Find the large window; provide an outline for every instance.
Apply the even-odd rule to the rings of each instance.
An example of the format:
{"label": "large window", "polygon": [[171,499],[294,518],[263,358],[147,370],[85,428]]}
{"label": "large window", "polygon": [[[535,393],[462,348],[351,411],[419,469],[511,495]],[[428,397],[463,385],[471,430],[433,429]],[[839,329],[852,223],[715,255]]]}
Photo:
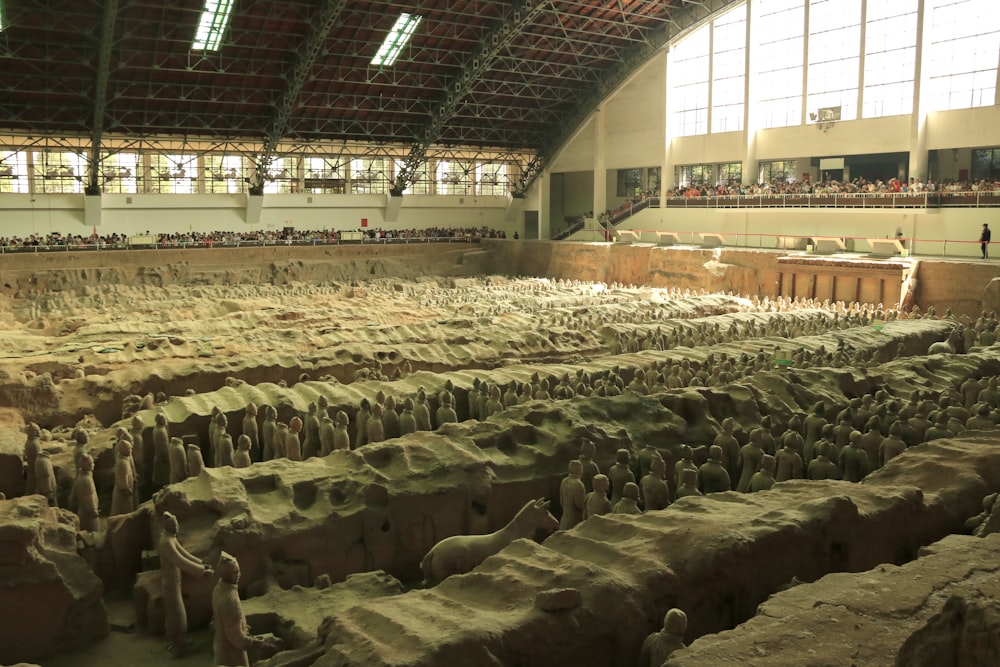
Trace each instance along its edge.
{"label": "large window", "polygon": [[342,194],[346,192],[348,164],[348,158],[335,156],[333,157],[305,157],[304,188],[306,192],[315,193]]}
{"label": "large window", "polygon": [[758,183],[791,183],[797,181],[798,169],[798,164],[797,160],[780,160],[776,161],[763,161],[759,163]]}
{"label": "large window", "polygon": [[151,159],[151,173],[150,192],[168,194],[191,194],[197,192],[197,156],[189,154],[152,154]]}
{"label": "large window", "polygon": [[712,98],[712,132],[740,131],[744,128],[747,5],[743,4],[713,21]]}
{"label": "large window", "polygon": [[926,111],[931,111],[988,106],[995,104],[998,57],[1000,53],[1000,3],[995,0],[938,0],[931,11],[929,52],[926,61],[929,71],[929,86]]}
{"label": "large window", "polygon": [[437,194],[446,195],[465,195],[471,192],[469,180],[470,176],[471,166],[457,161],[443,160],[437,163]]}
{"label": "large window", "polygon": [[142,179],[142,171],[139,153],[114,153],[103,155],[101,167],[101,187],[103,192],[125,194],[134,194],[141,191]]}
{"label": "large window", "polygon": [[617,175],[617,197],[634,197],[641,194],[643,187],[643,170],[639,168],[632,169],[618,170]]}
{"label": "large window", "polygon": [[502,195],[506,193],[507,177],[507,165],[503,163],[479,163],[476,168],[476,173],[477,193],[483,195]]}
{"label": "large window", "polygon": [[974,181],[984,180],[993,181],[1000,180],[1000,148],[986,148],[972,150],[972,169],[971,174]]}
{"label": "large window", "polygon": [[298,191],[297,157],[276,157],[272,161],[264,176],[264,194],[276,194],[293,193]]}
{"label": "large window", "polygon": [[30,192],[27,163],[27,152],[0,151],[0,193],[26,193]]}
{"label": "large window", "polygon": [[919,0],[867,0],[866,19],[863,105],[862,117],[869,118],[912,113],[918,20],[918,10]]}
{"label": "large window", "polygon": [[718,165],[718,182],[720,185],[733,186],[742,184],[742,163],[737,162],[725,163]]}
{"label": "large window", "polygon": [[714,178],[714,169],[712,164],[698,164],[696,165],[685,165],[677,168],[677,181],[678,187],[685,188],[691,186],[708,186],[712,185]]}
{"label": "large window", "polygon": [[356,194],[374,194],[387,192],[391,174],[388,160],[384,158],[355,158],[350,161],[352,192]]}
{"label": "large window", "polygon": [[757,0],[755,4],[758,14],[751,26],[759,50],[755,60],[758,65],[755,86],[761,128],[781,127],[801,124],[802,118],[805,0]]}
{"label": "large window", "polygon": [[842,120],[852,120],[857,118],[857,93],[859,84],[861,0],[810,0],[808,54],[808,84],[807,111],[814,112],[820,109],[839,109],[839,113],[833,112]]}
{"label": "large window", "polygon": [[241,155],[227,155],[211,154],[205,156],[205,168],[206,192],[224,194],[222,193],[234,194],[244,192],[246,188],[246,182],[245,163]]}
{"label": "large window", "polygon": [[671,110],[672,132],[673,136],[683,136],[704,134],[708,132],[709,76],[709,59],[710,25],[705,25],[672,47],[668,67],[668,106]]}
{"label": "large window", "polygon": [[33,157],[35,192],[44,193],[82,193],[87,171],[87,161],[84,155],[63,150],[46,150],[34,152]]}

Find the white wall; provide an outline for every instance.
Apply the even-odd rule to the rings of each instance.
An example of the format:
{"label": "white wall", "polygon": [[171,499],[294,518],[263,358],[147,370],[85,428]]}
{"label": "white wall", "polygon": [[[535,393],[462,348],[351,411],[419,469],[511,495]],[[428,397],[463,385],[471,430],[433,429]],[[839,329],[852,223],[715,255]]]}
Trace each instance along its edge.
{"label": "white wall", "polygon": [[[521,221],[505,222],[508,198],[495,196],[463,197],[427,196],[413,195],[405,196],[397,221],[386,224],[384,217],[386,200],[384,195],[265,195],[259,229],[279,229],[288,226],[301,230],[337,229],[358,229],[364,217],[371,228],[403,229],[437,227],[482,227],[523,232]],[[232,231],[253,229],[245,222],[247,198],[243,195],[127,195],[110,194],[101,196],[102,210],[98,233],[142,234],[148,230],[154,233],[169,233],[189,231]],[[54,233],[91,234],[94,226],[84,218],[84,195],[36,195],[0,194],[0,209],[3,213],[0,225],[0,236],[23,236]]]}

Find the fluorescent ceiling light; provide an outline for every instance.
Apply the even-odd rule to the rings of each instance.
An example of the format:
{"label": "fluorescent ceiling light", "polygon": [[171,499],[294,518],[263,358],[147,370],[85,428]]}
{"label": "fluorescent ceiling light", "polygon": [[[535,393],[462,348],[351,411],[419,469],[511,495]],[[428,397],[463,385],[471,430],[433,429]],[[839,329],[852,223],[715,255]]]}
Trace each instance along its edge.
{"label": "fluorescent ceiling light", "polygon": [[235,0],[205,0],[205,6],[201,15],[197,32],[191,50],[218,51],[223,37],[229,25],[232,10]]}
{"label": "fluorescent ceiling light", "polygon": [[395,62],[422,20],[422,17],[406,13],[402,13],[373,58],[371,64],[378,66],[392,66]]}

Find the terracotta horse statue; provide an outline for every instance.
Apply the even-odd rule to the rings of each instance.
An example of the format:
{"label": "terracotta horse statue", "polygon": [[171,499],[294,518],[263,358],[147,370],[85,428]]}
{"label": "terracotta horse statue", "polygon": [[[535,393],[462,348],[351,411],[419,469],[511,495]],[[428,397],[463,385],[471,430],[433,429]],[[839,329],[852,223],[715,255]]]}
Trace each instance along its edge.
{"label": "terracotta horse statue", "polygon": [[551,501],[539,499],[528,501],[507,525],[499,530],[486,535],[460,535],[448,537],[434,545],[420,563],[426,585],[435,585],[451,575],[469,572],[490,556],[498,552],[516,539],[533,537],[537,528],[541,528],[550,534],[558,529],[559,523],[548,510]]}
{"label": "terracotta horse statue", "polygon": [[929,355],[942,353],[949,354],[961,353],[964,351],[963,332],[961,326],[957,326],[952,331],[946,341],[938,341],[931,344],[928,349],[927,354]]}

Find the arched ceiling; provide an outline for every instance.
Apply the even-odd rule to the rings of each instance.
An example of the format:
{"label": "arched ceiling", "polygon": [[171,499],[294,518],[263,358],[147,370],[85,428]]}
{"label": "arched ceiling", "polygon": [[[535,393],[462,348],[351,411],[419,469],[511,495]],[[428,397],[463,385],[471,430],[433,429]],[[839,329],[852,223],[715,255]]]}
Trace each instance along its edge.
{"label": "arched ceiling", "polygon": [[[736,0],[427,0],[410,4],[371,0],[236,0],[230,27],[218,53],[190,49],[205,0],[0,0],[6,13],[0,40],[0,129],[17,133],[93,137],[97,144],[102,133],[135,136],[193,136],[243,140],[259,138],[271,151],[279,141],[364,141],[411,145],[411,161],[417,164],[430,144],[534,151],[543,162],[601,100],[630,73],[676,35]],[[423,16],[422,24],[392,67],[372,67],[370,60],[402,11]]]}

